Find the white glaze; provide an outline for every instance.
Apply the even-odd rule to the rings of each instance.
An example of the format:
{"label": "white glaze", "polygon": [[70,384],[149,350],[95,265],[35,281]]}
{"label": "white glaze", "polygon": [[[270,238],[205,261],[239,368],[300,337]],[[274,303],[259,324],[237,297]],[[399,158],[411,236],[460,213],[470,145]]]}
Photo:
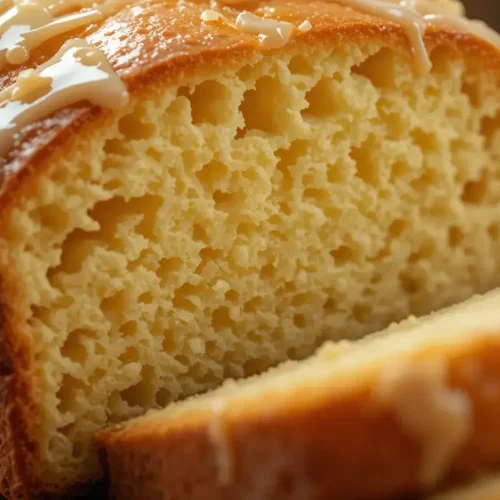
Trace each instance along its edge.
{"label": "white glaze", "polygon": [[221,17],[220,13],[213,9],[208,9],[204,11],[203,11],[200,17],[202,21],[207,22],[214,22],[218,21]]}
{"label": "white glaze", "polygon": [[32,50],[52,38],[65,33],[101,20],[106,16],[110,15],[130,3],[125,0],[31,0],[2,0],[0,4],[0,9],[3,13],[0,17],[0,71],[5,64],[19,65],[28,61]]}
{"label": "white glaze", "polygon": [[287,22],[277,21],[272,19],[262,18],[244,10],[236,17],[236,27],[243,32],[258,35],[259,42],[264,49],[275,49],[283,47],[288,43],[295,28],[293,24]]}
{"label": "white glaze", "polygon": [[[428,0],[332,0],[337,3],[364,13],[396,23],[403,27],[410,43],[415,60],[418,73],[425,74],[431,70],[432,64],[424,42],[424,36],[429,25],[433,24],[444,25],[460,32],[470,33],[496,46],[500,46],[500,36],[483,22],[467,20],[464,16],[464,10],[460,2],[453,0],[444,3]],[[295,28],[291,23],[257,16],[243,10],[236,19],[236,28],[243,32],[257,35],[262,47],[266,49],[274,49],[284,47],[290,40]],[[221,18],[226,19],[216,11],[215,7],[209,11],[205,11],[202,15],[202,19],[207,22],[215,22]],[[309,21],[305,21],[296,28],[301,32],[308,32],[312,27]],[[272,12],[273,8],[268,8],[266,12]]]}
{"label": "white glaze", "polygon": [[423,40],[427,25],[425,21],[421,15],[411,8],[407,6],[407,2],[404,0],[396,2],[376,0],[335,0],[340,4],[347,6],[365,13],[397,23],[403,27],[409,40],[416,59],[417,70],[421,73],[425,73],[430,71],[432,65]]}
{"label": "white glaze", "polygon": [[374,399],[383,406],[389,408],[395,415],[404,432],[417,439],[422,451],[422,461],[420,467],[420,480],[423,485],[432,486],[445,475],[455,455],[467,441],[473,429],[473,414],[471,402],[467,394],[447,386],[447,373],[446,366],[440,362],[429,361],[424,363],[406,366],[392,366],[383,372],[373,390]]}
{"label": "white glaze", "polygon": [[468,32],[496,46],[500,46],[500,35],[488,27],[484,22],[476,20],[470,20],[454,15],[432,14],[428,14],[424,16],[424,20],[429,24],[434,24],[445,25],[457,31]]}
{"label": "white glaze", "polygon": [[8,10],[0,19],[0,68],[7,63],[12,64],[22,64],[29,60],[31,50],[54,37],[102,19],[102,14],[96,10],[91,10],[68,15],[53,20],[51,15],[46,9],[30,4],[25,4]]}
{"label": "white glaze", "polygon": [[334,0],[340,4],[368,14],[394,22],[402,26],[405,31],[411,45],[416,61],[417,69],[421,74],[430,71],[432,65],[424,43],[424,36],[429,24],[444,24],[458,31],[470,33],[494,45],[500,46],[500,36],[485,24],[478,21],[471,21],[459,15],[464,13],[463,9],[458,2],[438,3],[427,0]]}
{"label": "white glaze", "polygon": [[312,28],[312,26],[309,20],[304,20],[298,27],[298,29],[299,31],[304,33],[310,31]]}
{"label": "white glaze", "polygon": [[0,156],[5,156],[13,144],[16,135],[23,127],[42,119],[62,108],[84,100],[106,108],[120,108],[128,103],[128,94],[124,84],[111,67],[103,52],[81,40],[71,40],[66,42],[55,56],[35,70],[28,70],[20,74],[17,82],[0,93]]}
{"label": "white glaze", "polygon": [[232,461],[230,445],[228,439],[227,432],[224,421],[224,415],[226,407],[224,401],[220,400],[215,403],[212,408],[212,416],[209,421],[208,426],[208,431],[209,437],[214,449],[216,467],[217,479],[219,485],[224,486],[230,483],[232,476]]}

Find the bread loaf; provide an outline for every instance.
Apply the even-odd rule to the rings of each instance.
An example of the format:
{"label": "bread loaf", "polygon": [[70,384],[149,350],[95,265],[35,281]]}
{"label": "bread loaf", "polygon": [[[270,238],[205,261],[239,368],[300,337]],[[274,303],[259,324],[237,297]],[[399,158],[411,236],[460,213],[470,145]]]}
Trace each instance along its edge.
{"label": "bread loaf", "polygon": [[183,500],[207,499],[312,500],[325,498],[356,499],[405,498],[471,478],[500,463],[500,291],[420,320],[415,319],[356,343],[327,345],[307,361],[291,362],[276,370],[241,382],[229,382],[219,390],[175,404],[102,433],[98,441],[104,448],[116,499],[155,498]]}
{"label": "bread loaf", "polygon": [[[11,498],[62,494],[98,478],[102,472],[91,440],[96,431],[188,395],[213,388],[226,378],[252,375],[284,360],[308,357],[325,339],[360,338],[412,313],[419,315],[500,285],[500,91],[500,55],[494,34],[461,18],[457,1],[417,1],[423,12],[364,0],[324,1],[278,0],[211,7],[208,2],[138,1],[104,0],[102,11],[78,10],[93,5],[91,0],[44,0],[33,25],[39,27],[42,17],[66,8],[68,34],[52,23],[53,36],[37,47],[14,44],[0,55],[0,86],[8,89],[0,95],[0,151],[4,154],[0,203],[0,307],[3,352],[0,421],[0,489]],[[21,100],[27,108],[21,122],[4,118]],[[71,85],[53,74],[53,54]],[[69,60],[79,71],[64,72]],[[33,18],[33,7],[23,7],[26,16]],[[96,67],[102,79],[91,83]]]}

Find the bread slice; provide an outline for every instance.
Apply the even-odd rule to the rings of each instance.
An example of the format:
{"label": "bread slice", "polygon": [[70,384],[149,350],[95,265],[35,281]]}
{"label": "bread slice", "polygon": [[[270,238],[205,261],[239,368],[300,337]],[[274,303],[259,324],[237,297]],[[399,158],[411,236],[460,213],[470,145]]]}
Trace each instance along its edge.
{"label": "bread slice", "polygon": [[[155,0],[131,4],[104,22],[72,34],[100,47],[129,88],[131,100],[127,109],[111,112],[80,103],[23,130],[1,168],[0,223],[0,271],[3,362],[0,453],[0,487],[10,497],[57,494],[100,477],[102,472],[91,442],[95,431],[183,397],[215,387],[226,378],[248,376],[287,359],[305,358],[327,339],[358,338],[411,314],[422,314],[500,284],[500,114],[500,51],[485,41],[442,24],[430,26],[424,39],[434,67],[428,74],[419,75],[406,33],[399,24],[353,10],[334,1],[274,0],[244,7],[300,25],[308,19],[312,29],[296,32],[289,43],[280,49],[262,49],[257,37],[226,24],[201,21],[209,2],[179,3]],[[63,36],[32,53],[34,66],[57,50]],[[1,86],[13,81],[18,71],[6,66],[1,72]],[[237,6],[223,10],[231,21],[241,9]],[[442,0],[434,4],[457,6],[456,2]]]}
{"label": "bread slice", "polygon": [[244,381],[227,383],[221,389],[176,404],[101,433],[97,443],[104,448],[114,492],[118,498],[157,498],[182,500],[247,499],[273,500],[338,498],[353,499],[399,498],[467,479],[500,463],[500,290],[421,320],[412,320],[356,343],[330,344],[306,361],[288,363],[281,368]]}

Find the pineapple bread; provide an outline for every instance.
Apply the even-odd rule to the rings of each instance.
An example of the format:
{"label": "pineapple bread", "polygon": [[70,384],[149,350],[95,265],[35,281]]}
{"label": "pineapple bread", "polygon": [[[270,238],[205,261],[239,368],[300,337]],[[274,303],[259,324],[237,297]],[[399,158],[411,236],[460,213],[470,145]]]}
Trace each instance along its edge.
{"label": "pineapple bread", "polygon": [[468,479],[500,465],[500,296],[499,290],[420,320],[413,319],[357,342],[328,344],[307,360],[287,363],[262,375],[238,382],[229,381],[220,389],[177,403],[101,433],[97,443],[104,448],[116,499],[155,498],[183,500],[242,499],[276,500],[337,498],[342,499],[404,498]]}
{"label": "pineapple bread", "polygon": [[284,360],[308,357],[325,339],[360,338],[410,314],[420,315],[500,285],[500,56],[497,36],[483,25],[466,21],[458,2],[446,0],[408,2],[275,0],[213,5],[162,0],[136,2],[67,0],[35,2],[35,10],[18,0],[2,21],[25,31],[21,41],[0,30],[6,48],[0,54],[0,153],[2,157],[0,207],[0,308],[1,322],[0,489],[9,498],[51,497],[76,491],[103,473],[91,440],[97,431],[189,395],[213,388],[225,379],[253,375]]}

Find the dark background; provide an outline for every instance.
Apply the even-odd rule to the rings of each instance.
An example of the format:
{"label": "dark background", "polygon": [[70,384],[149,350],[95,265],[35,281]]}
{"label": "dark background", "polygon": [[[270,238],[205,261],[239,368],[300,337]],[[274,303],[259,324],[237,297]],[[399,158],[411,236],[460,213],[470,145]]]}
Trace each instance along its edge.
{"label": "dark background", "polygon": [[[468,16],[472,18],[479,18],[484,20],[492,27],[499,31],[500,31],[500,0],[462,0],[466,7]],[[86,497],[89,499],[96,500],[105,499],[107,495],[105,493],[107,489],[106,485],[99,485]],[[0,500],[4,498],[0,496]]]}
{"label": "dark background", "polygon": [[500,0],[462,0],[466,7],[468,16],[474,18],[479,18],[484,19],[487,23],[498,31],[500,31]]}

